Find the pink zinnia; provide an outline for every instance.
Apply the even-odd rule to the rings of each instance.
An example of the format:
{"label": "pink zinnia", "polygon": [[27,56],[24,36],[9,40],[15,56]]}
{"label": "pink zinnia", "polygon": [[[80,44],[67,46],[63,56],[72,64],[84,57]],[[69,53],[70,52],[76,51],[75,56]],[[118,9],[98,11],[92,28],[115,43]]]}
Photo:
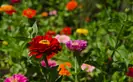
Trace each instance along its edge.
{"label": "pink zinnia", "polygon": [[[48,62],[49,67],[52,68],[50,67],[55,67],[56,65],[56,61],[52,60],[49,59]],[[42,66],[45,67],[46,67],[46,64],[44,60],[42,60],[41,63]]]}
{"label": "pink zinnia", "polygon": [[69,41],[70,41],[70,37],[66,35],[56,35],[55,37],[59,42],[60,43],[65,43]]}
{"label": "pink zinnia", "polygon": [[95,67],[84,63],[81,65],[81,69],[86,71],[87,72],[92,72],[95,68]]}
{"label": "pink zinnia", "polygon": [[26,78],[24,75],[20,74],[14,74],[14,75],[5,79],[4,82],[28,82],[27,76]]}
{"label": "pink zinnia", "polygon": [[49,12],[49,15],[57,15],[57,11],[55,10],[53,10]]}

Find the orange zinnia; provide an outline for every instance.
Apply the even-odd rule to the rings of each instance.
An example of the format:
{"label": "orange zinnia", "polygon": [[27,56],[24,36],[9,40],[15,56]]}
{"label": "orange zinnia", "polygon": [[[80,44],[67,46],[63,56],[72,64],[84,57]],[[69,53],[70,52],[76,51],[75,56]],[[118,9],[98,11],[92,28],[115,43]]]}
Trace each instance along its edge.
{"label": "orange zinnia", "polygon": [[3,10],[0,6],[0,12],[4,11]]}
{"label": "orange zinnia", "polygon": [[66,6],[67,10],[71,11],[75,9],[78,5],[78,3],[76,1],[72,0],[73,1],[69,1]]}
{"label": "orange zinnia", "polygon": [[2,5],[1,8],[1,10],[5,11],[9,11],[13,10],[13,6],[11,5]]}
{"label": "orange zinnia", "polygon": [[24,12],[22,13],[23,15],[24,16],[28,18],[33,18],[36,14],[36,10],[34,10],[29,8],[22,11]]}
{"label": "orange zinnia", "polygon": [[58,69],[59,73],[59,75],[70,76],[71,74],[67,69],[66,67],[71,68],[71,63],[67,62],[64,63],[59,65]]}
{"label": "orange zinnia", "polygon": [[48,16],[48,13],[47,12],[43,12],[41,15],[41,16],[46,17]]}

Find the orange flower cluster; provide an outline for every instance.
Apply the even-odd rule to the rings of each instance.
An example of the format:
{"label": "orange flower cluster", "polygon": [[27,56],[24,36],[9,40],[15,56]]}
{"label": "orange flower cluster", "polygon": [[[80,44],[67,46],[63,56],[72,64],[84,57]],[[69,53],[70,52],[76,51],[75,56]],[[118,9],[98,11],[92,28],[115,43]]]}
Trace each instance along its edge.
{"label": "orange flower cluster", "polygon": [[7,5],[9,4],[5,5],[2,5],[0,8],[1,13],[2,11],[10,15],[11,15],[17,11],[15,10],[14,9],[12,5]]}
{"label": "orange flower cluster", "polygon": [[64,63],[59,65],[58,69],[59,73],[59,75],[68,76],[72,75],[71,74],[67,69],[67,68],[71,68],[71,63],[70,62],[66,62]]}
{"label": "orange flower cluster", "polygon": [[72,0],[73,1],[69,1],[66,6],[67,10],[72,11],[76,8],[77,8],[78,4],[76,1]]}
{"label": "orange flower cluster", "polygon": [[28,18],[33,18],[36,14],[36,10],[34,10],[29,8],[22,11],[24,12],[22,13],[23,15],[24,16]]}

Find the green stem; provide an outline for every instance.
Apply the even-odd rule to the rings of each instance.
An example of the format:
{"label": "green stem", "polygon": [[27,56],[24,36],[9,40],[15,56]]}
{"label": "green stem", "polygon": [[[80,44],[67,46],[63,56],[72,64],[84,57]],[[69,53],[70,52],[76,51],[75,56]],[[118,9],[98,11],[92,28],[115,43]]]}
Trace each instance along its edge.
{"label": "green stem", "polygon": [[126,17],[122,24],[121,28],[118,34],[115,47],[112,54],[111,53],[111,58],[114,56],[115,52],[118,47],[119,38],[122,32],[124,27],[124,23],[126,22],[128,17],[127,18],[127,14]]}
{"label": "green stem", "polygon": [[75,55],[75,82],[78,82],[77,73],[77,59]]}
{"label": "green stem", "polygon": [[[115,46],[113,51],[111,55],[111,57],[112,59],[115,54],[116,49],[120,46],[118,45],[119,43],[119,39],[124,27],[124,23],[127,21],[127,16],[126,18],[123,22],[120,30],[117,36],[117,38]],[[110,79],[110,75],[112,71],[110,70],[112,69],[110,69],[113,62],[113,60],[111,60],[108,64],[107,71]]]}
{"label": "green stem", "polygon": [[[46,56],[44,56],[44,60],[46,64],[46,68],[49,68],[48,61]],[[47,74],[44,74],[44,76],[46,80],[46,82],[50,82],[48,80]]]}
{"label": "green stem", "polygon": [[119,33],[117,37],[116,44],[112,54],[111,53],[111,58],[114,56],[115,52],[118,47],[119,38],[121,34],[124,27],[124,25],[122,25]]}
{"label": "green stem", "polygon": [[49,68],[47,57],[45,55],[44,60],[46,64],[46,67]]}

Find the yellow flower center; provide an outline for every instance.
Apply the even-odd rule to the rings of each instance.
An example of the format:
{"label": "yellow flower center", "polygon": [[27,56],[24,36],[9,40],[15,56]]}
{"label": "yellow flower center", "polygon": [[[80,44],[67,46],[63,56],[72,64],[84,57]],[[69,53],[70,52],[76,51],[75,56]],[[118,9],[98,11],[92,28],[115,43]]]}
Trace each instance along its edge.
{"label": "yellow flower center", "polygon": [[51,43],[47,40],[42,40],[38,42],[41,44],[45,44],[49,45]]}

